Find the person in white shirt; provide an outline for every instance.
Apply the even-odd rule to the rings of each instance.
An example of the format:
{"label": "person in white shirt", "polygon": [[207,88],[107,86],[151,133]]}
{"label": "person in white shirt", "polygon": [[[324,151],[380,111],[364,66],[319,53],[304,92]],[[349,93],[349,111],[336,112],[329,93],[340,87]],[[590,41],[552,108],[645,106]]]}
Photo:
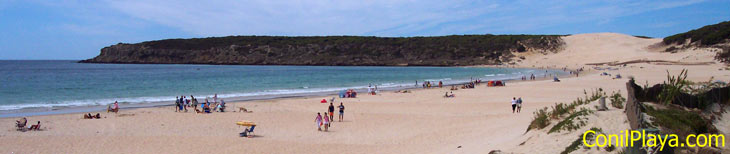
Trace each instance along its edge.
{"label": "person in white shirt", "polygon": [[517,102],[516,98],[513,97],[512,101],[511,99],[512,112],[515,113],[516,105],[517,107]]}

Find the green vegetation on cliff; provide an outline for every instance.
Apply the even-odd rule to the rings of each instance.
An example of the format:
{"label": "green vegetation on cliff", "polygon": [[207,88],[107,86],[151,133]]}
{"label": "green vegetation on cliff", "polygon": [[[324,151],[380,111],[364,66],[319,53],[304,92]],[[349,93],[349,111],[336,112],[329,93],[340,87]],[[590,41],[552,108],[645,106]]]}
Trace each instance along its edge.
{"label": "green vegetation on cliff", "polygon": [[134,44],[119,44],[103,48],[99,56],[80,62],[99,63],[165,63],[188,64],[232,64],[255,65],[389,65],[450,66],[492,64],[500,64],[513,57],[512,52],[557,52],[564,44],[559,35],[452,35],[450,36],[424,37],[384,37],[338,36],[291,37],[273,36],[237,36],[185,39],[171,39],[145,42]]}
{"label": "green vegetation on cliff", "polygon": [[[664,51],[668,52],[676,52],[678,49],[690,47],[711,47],[719,49],[715,58],[721,62],[730,63],[730,45],[725,43],[730,43],[730,21],[725,21],[720,23],[712,25],[708,25],[701,28],[678,34],[667,37],[663,39],[663,43],[667,45],[680,45],[680,47],[671,46]],[[686,43],[689,43],[689,46],[682,45]],[[690,42],[685,42],[689,40]]]}
{"label": "green vegetation on cliff", "polygon": [[663,41],[666,44],[684,44],[687,39],[691,39],[691,43],[699,42],[701,45],[706,46],[712,45],[725,42],[728,39],[730,39],[730,21],[726,21],[717,24],[704,26],[704,27],[683,33],[677,34],[664,38]]}

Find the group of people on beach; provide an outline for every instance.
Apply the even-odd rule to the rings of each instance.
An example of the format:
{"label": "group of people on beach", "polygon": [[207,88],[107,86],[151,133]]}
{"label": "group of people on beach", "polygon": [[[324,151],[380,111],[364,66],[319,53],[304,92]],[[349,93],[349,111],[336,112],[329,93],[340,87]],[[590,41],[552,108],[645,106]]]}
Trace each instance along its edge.
{"label": "group of people on beach", "polygon": [[[529,80],[535,80],[536,78],[534,74],[531,74],[529,78]],[[527,80],[528,80],[526,76],[523,75],[521,78],[521,80],[524,80],[522,81]]]}
{"label": "group of people on beach", "polygon": [[522,104],[522,100],[521,97],[517,98],[517,100],[514,96],[512,100],[511,99],[512,113],[515,113],[515,110],[518,114],[520,112]]}
{"label": "group of people on beach", "polygon": [[41,125],[39,120],[38,122],[37,120],[37,124],[26,127],[28,121],[26,117],[24,117],[16,121],[16,126],[18,131],[23,131],[23,132],[27,130],[36,130],[36,131],[40,130]]}
{"label": "group of people on beach", "polygon": [[443,82],[441,81],[438,82],[437,85],[433,85],[437,83],[431,83],[431,81],[426,81],[422,83],[422,87],[425,89],[427,88],[431,88],[435,86],[438,86],[438,88],[442,88],[443,86]]}
{"label": "group of people on beach", "polygon": [[82,118],[87,119],[100,119],[101,117],[100,113],[95,114],[97,115],[92,115],[91,113],[88,113],[83,115],[84,117]]}
{"label": "group of people on beach", "polygon": [[371,95],[376,95],[378,91],[377,85],[375,85],[373,89],[372,85],[369,85],[367,89],[368,90],[368,94]]}
{"label": "group of people on beach", "polygon": [[[329,127],[331,127],[331,123],[334,121],[334,117],[335,107],[332,102],[328,108],[328,112],[324,112],[324,116],[318,112],[315,121],[317,125],[318,129],[318,131],[322,131],[322,127],[324,127],[324,131],[328,131]],[[345,108],[342,102],[341,102],[339,106],[337,107],[339,110],[339,122],[343,121],[344,115],[344,110]]]}
{"label": "group of people on beach", "polygon": [[[571,71],[568,72],[572,75],[576,75],[574,76],[578,77],[580,72],[584,71],[584,68],[582,67],[578,69],[577,69],[574,71],[571,70]],[[564,66],[563,71],[567,71],[567,67],[565,67]]]}
{"label": "group of people on beach", "polygon": [[471,82],[463,84],[461,88],[464,89],[471,88],[475,88],[475,87],[477,83],[475,82]]}
{"label": "group of people on beach", "polygon": [[351,89],[347,89],[347,90],[340,92],[340,98],[356,98],[357,94],[357,92],[355,90]]}
{"label": "group of people on beach", "polygon": [[200,109],[201,107],[202,111],[198,109],[199,102],[198,101],[193,95],[190,95],[190,99],[183,95],[181,96],[176,96],[176,100],[175,105],[176,112],[188,112],[188,107],[192,107],[196,113],[210,113],[213,111],[221,112],[225,112],[226,104],[224,100],[222,98],[219,103],[218,100],[217,94],[215,94],[212,99],[214,101],[212,102],[209,101],[210,98],[206,97],[204,103],[200,104]]}

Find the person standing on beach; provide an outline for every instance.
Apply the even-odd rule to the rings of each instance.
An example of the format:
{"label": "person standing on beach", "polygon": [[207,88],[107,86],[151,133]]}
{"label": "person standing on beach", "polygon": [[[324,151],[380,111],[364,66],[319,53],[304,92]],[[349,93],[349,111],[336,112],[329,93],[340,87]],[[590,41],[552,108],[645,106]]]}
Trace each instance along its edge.
{"label": "person standing on beach", "polygon": [[341,101],[341,104],[338,106],[339,110],[339,121],[341,122],[343,120],[344,112],[345,107],[344,106]]}
{"label": "person standing on beach", "polygon": [[179,97],[177,95],[176,97],[175,108],[175,112],[178,112],[179,111],[180,101]]}
{"label": "person standing on beach", "polygon": [[522,104],[522,100],[520,96],[517,100],[517,113],[520,113]]}
{"label": "person standing on beach", "polygon": [[334,119],[333,117],[334,113],[333,115],[335,108],[333,105],[333,103],[330,103],[330,105],[328,109],[329,113],[329,119]]}
{"label": "person standing on beach", "polygon": [[517,105],[517,101],[515,97],[513,97],[512,101],[511,99],[512,112],[515,113],[516,105]]}
{"label": "person standing on beach", "polygon": [[321,131],[322,119],[322,117],[320,113],[318,111],[317,116],[315,119],[316,125],[317,123],[318,131]]}
{"label": "person standing on beach", "polygon": [[439,81],[438,86],[440,88],[442,88],[443,82],[441,81]]}
{"label": "person standing on beach", "polygon": [[197,109],[198,107],[198,103],[197,99],[192,96],[194,95],[191,95],[192,103],[193,108],[194,106],[194,110],[199,110]]}
{"label": "person standing on beach", "polygon": [[186,98],[184,100],[185,104],[184,102],[183,107],[186,113],[187,111],[188,113],[187,107],[189,106],[190,102],[190,100],[184,96],[182,97]]}
{"label": "person standing on beach", "polygon": [[214,102],[215,103],[217,103],[217,97],[218,99],[217,94],[217,93],[213,96]]}
{"label": "person standing on beach", "polygon": [[179,110],[182,112],[184,108],[184,95],[181,95],[180,98],[179,102],[180,102]]}

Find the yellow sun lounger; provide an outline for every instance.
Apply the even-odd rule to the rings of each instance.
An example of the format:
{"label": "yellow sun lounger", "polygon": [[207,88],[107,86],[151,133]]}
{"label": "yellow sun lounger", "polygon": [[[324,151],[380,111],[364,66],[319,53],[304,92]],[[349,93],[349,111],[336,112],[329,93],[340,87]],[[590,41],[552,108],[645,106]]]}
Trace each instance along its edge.
{"label": "yellow sun lounger", "polygon": [[253,126],[257,125],[253,122],[244,120],[243,121],[239,121],[235,123],[238,125],[243,126]]}

